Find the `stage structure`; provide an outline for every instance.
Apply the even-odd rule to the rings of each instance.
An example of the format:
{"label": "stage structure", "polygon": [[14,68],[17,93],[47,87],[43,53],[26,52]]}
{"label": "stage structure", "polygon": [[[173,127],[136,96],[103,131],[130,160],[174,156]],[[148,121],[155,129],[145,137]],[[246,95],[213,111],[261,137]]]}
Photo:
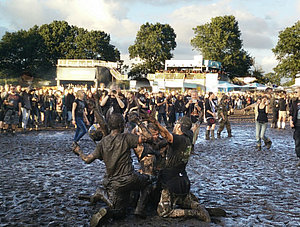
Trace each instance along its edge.
{"label": "stage structure", "polygon": [[65,83],[88,82],[94,82],[97,88],[99,83],[103,83],[107,85],[112,82],[128,80],[127,75],[123,75],[116,69],[120,68],[118,62],[111,62],[98,60],[80,59],[59,59],[57,65],[57,86],[60,86],[61,83]]}

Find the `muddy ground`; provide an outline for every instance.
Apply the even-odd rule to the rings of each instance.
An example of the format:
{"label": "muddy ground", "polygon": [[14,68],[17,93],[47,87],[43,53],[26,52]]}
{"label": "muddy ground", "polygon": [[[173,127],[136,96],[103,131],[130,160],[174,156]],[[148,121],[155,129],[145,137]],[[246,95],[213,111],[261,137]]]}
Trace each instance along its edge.
{"label": "muddy ground", "polygon": [[[145,220],[136,219],[131,213],[125,220],[107,222],[107,226],[300,226],[300,168],[295,167],[297,160],[294,150],[294,142],[292,138],[292,131],[289,127],[285,130],[268,129],[267,134],[273,142],[271,150],[264,149],[259,152],[255,150],[255,127],[252,116],[235,116],[231,118],[234,138],[226,138],[227,133],[223,131],[222,138],[214,141],[204,141],[205,128],[203,124],[195,149],[195,153],[190,159],[188,166],[188,173],[192,183],[192,191],[198,196],[201,203],[208,207],[220,207],[226,210],[228,217],[215,219],[212,224],[206,224],[194,219],[162,219],[153,213]],[[23,134],[18,133],[15,137],[0,135],[0,226],[88,226],[90,217],[101,207],[101,203],[91,206],[87,201],[78,200],[78,194],[92,194],[100,183],[105,171],[104,164],[98,160],[88,166],[70,151],[70,147],[74,131],[70,130],[52,130],[50,131],[40,131]],[[93,151],[94,145],[86,135],[80,142],[85,152]]]}

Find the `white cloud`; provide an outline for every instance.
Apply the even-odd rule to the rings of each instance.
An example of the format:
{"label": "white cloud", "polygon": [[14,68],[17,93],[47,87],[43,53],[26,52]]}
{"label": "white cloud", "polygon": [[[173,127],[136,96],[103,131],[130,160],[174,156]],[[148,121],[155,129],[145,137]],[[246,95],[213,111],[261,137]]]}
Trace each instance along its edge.
{"label": "white cloud", "polygon": [[0,11],[1,15],[0,18],[5,19],[9,24],[11,28],[15,30],[23,28],[29,28],[36,24],[39,25],[52,22],[54,20],[65,20],[70,24],[75,25],[89,29],[95,29],[104,31],[111,34],[117,38],[125,38],[130,37],[134,34],[138,27],[138,25],[126,18],[128,9],[117,2],[101,0],[72,0],[74,1],[66,0],[11,0],[4,2],[0,2]]}

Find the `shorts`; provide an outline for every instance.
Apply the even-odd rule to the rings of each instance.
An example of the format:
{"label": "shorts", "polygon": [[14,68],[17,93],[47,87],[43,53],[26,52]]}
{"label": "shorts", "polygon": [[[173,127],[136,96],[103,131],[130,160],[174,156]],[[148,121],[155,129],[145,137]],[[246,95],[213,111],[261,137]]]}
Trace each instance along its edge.
{"label": "shorts", "polygon": [[15,125],[19,124],[19,116],[17,111],[15,110],[10,110],[12,109],[8,110],[7,111],[5,114],[4,120],[5,124],[8,124]]}
{"label": "shorts", "polygon": [[211,125],[216,124],[216,119],[212,117],[206,119],[208,127],[209,126],[213,126]]}
{"label": "shorts", "polygon": [[279,118],[286,118],[287,114],[287,111],[279,111]]}

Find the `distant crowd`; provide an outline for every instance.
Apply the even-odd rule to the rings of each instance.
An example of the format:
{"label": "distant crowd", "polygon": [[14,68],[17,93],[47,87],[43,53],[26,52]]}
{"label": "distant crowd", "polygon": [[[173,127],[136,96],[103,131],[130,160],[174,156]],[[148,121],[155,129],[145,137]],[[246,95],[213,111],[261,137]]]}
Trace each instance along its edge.
{"label": "distant crowd", "polygon": [[[187,90],[184,92],[179,92],[175,91],[154,93],[141,89],[137,91],[120,90],[119,88],[114,88],[108,89],[102,84],[98,90],[84,86],[73,86],[54,88],[34,88],[8,85],[0,86],[0,128],[1,132],[11,129],[14,133],[17,126],[24,131],[31,130],[36,128],[62,126],[67,128],[72,126],[72,105],[75,99],[78,90],[84,91],[85,95],[84,99],[87,105],[87,116],[91,126],[94,122],[94,115],[93,110],[95,102],[99,102],[104,116],[114,113],[121,113],[126,120],[128,113],[135,110],[142,109],[152,111],[156,111],[158,121],[171,128],[179,117],[186,116],[190,117],[193,123],[206,121],[205,112],[205,101],[209,99],[209,95],[195,90]],[[228,96],[228,109],[231,114],[234,109],[241,110],[252,106],[263,93],[253,93],[227,94],[218,94],[213,97],[214,106],[214,110],[218,116],[218,108],[224,95]],[[273,113],[272,127],[277,127],[278,119],[285,122],[287,114],[279,115],[279,111],[288,111],[294,94],[279,93],[275,94],[268,93]],[[11,124],[13,127],[6,127]]]}

